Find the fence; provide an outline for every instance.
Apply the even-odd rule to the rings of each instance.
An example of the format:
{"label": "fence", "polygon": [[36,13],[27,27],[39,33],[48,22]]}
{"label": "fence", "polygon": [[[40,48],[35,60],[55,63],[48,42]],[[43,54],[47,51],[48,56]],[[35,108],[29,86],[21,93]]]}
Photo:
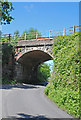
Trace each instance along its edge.
{"label": "fence", "polygon": [[67,28],[66,31],[65,35],[72,34],[76,32],[80,32],[81,30],[81,25],[77,25],[79,26],[75,26]]}
{"label": "fence", "polygon": [[36,39],[34,40],[38,39],[42,39],[43,37],[43,39],[48,38],[52,38],[58,36],[63,36],[73,34],[76,32],[80,32],[81,30],[81,25],[77,25],[79,26],[76,26],[65,28],[62,30],[50,30],[47,32],[40,32],[42,33],[35,32],[31,32],[26,34],[25,32],[24,36],[15,35],[7,34],[3,34],[1,37],[0,43],[1,42],[14,42],[14,39],[17,43],[18,40],[24,40],[31,39],[29,40],[34,39],[32,40]]}
{"label": "fence", "polygon": [[1,37],[0,44],[1,42],[5,43],[9,43],[11,39],[11,34],[2,34]]}

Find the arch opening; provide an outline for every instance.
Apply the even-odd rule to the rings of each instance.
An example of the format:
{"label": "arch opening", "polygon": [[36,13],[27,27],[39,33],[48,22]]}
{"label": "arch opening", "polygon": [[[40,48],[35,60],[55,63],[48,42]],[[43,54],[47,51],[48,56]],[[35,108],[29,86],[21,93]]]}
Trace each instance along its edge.
{"label": "arch opening", "polygon": [[53,64],[54,64],[53,60],[51,60],[44,62],[44,63],[39,65],[37,71],[37,84],[42,85],[47,85],[49,82],[49,80],[52,74],[53,70]]}
{"label": "arch opening", "polygon": [[16,70],[17,73],[16,76],[17,81],[20,82],[33,84],[38,82],[37,79],[37,72],[38,66],[46,61],[54,59],[51,57],[53,56],[51,56],[47,53],[43,51],[39,50],[32,50],[34,51],[30,51],[24,54],[19,58],[17,62],[19,64],[16,65],[17,69],[16,67],[17,72]]}

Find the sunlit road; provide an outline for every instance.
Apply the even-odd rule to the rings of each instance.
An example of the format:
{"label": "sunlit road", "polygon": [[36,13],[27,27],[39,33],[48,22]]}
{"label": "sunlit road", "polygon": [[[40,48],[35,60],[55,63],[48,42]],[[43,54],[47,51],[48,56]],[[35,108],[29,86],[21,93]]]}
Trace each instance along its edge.
{"label": "sunlit road", "polygon": [[71,116],[62,110],[57,107],[56,104],[55,104],[48,99],[44,94],[43,92],[45,87],[44,86],[32,85],[28,85],[22,84],[24,85],[7,86],[4,86],[2,92],[2,117],[5,118],[72,118]]}

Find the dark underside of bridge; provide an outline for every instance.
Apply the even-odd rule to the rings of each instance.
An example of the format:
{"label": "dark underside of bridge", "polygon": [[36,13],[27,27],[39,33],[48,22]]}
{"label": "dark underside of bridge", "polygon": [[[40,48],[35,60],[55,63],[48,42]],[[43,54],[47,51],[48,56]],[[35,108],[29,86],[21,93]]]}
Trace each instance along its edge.
{"label": "dark underside of bridge", "polygon": [[22,55],[23,56],[18,59],[18,63],[23,67],[20,68],[22,68],[19,76],[19,73],[17,77],[17,78],[25,83],[33,83],[31,84],[36,83],[38,83],[37,76],[37,70],[38,66],[44,62],[52,59],[52,57],[48,54],[42,51],[38,50],[33,50],[35,51],[31,51],[26,53]]}

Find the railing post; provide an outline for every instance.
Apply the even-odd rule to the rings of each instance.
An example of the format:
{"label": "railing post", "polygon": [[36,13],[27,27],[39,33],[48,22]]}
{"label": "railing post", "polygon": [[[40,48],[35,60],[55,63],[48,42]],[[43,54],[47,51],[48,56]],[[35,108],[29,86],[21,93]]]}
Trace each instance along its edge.
{"label": "railing post", "polygon": [[14,36],[14,41],[16,38],[16,33]]}
{"label": "railing post", "polygon": [[36,39],[37,41],[38,33],[38,32],[36,32]]}
{"label": "railing post", "polygon": [[49,39],[51,36],[51,30],[49,30]]}
{"label": "railing post", "polygon": [[64,30],[63,36],[67,35],[66,34],[65,27]]}
{"label": "railing post", "polygon": [[75,26],[73,26],[73,33],[75,33]]}
{"label": "railing post", "polygon": [[25,41],[26,39],[26,32],[25,34]]}
{"label": "railing post", "polygon": [[10,40],[10,33],[9,35],[9,42]]}

